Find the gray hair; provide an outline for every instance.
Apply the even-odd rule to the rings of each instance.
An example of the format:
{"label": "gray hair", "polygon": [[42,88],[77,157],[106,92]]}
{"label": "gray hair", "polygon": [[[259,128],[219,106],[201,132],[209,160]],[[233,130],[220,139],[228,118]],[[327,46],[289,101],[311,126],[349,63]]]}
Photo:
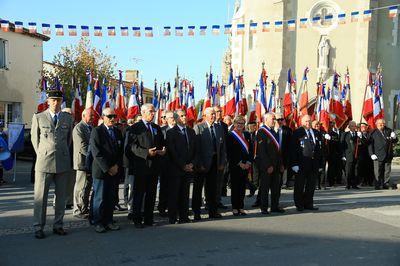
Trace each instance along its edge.
{"label": "gray hair", "polygon": [[112,108],[108,107],[102,110],[102,116],[104,116],[108,114],[109,114],[114,111]]}
{"label": "gray hair", "polygon": [[147,103],[143,104],[141,108],[141,112],[142,114],[146,112],[147,111],[151,110],[149,109],[154,109],[154,105],[150,103]]}
{"label": "gray hair", "polygon": [[179,116],[180,117],[178,113],[181,112],[185,113],[186,115],[186,111],[183,109],[177,109],[176,111],[175,109],[174,115],[174,119],[177,120],[178,120]]}
{"label": "gray hair", "polygon": [[213,107],[208,107],[204,110],[204,114],[208,114],[216,110],[213,109],[215,108]]}

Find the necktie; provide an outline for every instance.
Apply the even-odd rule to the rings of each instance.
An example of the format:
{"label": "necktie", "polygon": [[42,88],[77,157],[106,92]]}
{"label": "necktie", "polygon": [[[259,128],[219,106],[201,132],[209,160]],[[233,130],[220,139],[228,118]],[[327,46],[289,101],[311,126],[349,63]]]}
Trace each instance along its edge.
{"label": "necktie", "polygon": [[213,143],[214,151],[218,150],[217,149],[217,145],[216,138],[214,131],[214,127],[212,124],[210,127],[211,135]]}
{"label": "necktie", "polygon": [[186,132],[186,128],[182,128],[182,132],[185,137],[185,141],[186,141],[187,148],[189,148],[189,144]]}
{"label": "necktie", "polygon": [[116,140],[116,138],[114,132],[112,128],[108,128],[108,132],[113,142],[114,144]]}
{"label": "necktie", "polygon": [[307,134],[311,144],[312,148],[313,150],[314,148],[314,146],[315,144],[310,130],[307,130]]}
{"label": "necktie", "polygon": [[54,125],[56,128],[58,120],[58,116],[56,115],[54,115],[53,120]]}

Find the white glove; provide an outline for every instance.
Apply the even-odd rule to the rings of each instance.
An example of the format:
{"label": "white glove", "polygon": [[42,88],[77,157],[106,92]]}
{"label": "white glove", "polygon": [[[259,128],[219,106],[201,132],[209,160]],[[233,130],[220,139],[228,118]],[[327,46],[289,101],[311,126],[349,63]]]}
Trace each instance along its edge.
{"label": "white glove", "polygon": [[374,160],[374,161],[378,159],[378,158],[374,153],[372,156],[371,154],[371,159]]}
{"label": "white glove", "polygon": [[325,134],[324,136],[326,140],[331,140],[331,136],[329,134]]}
{"label": "white glove", "polygon": [[395,132],[391,132],[390,136],[392,139],[396,139],[397,136],[396,136]]}
{"label": "white glove", "polygon": [[319,168],[319,172],[322,173],[323,172],[323,168]]}
{"label": "white glove", "polygon": [[293,166],[292,169],[295,173],[298,173],[299,171],[299,166]]}
{"label": "white glove", "polygon": [[341,158],[343,159],[341,160],[346,161],[346,158],[344,157]]}
{"label": "white glove", "polygon": [[362,133],[358,131],[357,134],[357,135],[360,139],[362,137]]}

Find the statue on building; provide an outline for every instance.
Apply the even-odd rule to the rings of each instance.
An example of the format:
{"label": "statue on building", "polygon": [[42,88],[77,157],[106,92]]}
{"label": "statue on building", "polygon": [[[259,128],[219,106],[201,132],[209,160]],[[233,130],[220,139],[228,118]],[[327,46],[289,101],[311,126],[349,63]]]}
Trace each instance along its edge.
{"label": "statue on building", "polygon": [[327,36],[322,36],[321,40],[318,46],[318,78],[323,80],[324,82],[329,77],[330,67],[329,61],[330,51],[331,47],[328,39]]}

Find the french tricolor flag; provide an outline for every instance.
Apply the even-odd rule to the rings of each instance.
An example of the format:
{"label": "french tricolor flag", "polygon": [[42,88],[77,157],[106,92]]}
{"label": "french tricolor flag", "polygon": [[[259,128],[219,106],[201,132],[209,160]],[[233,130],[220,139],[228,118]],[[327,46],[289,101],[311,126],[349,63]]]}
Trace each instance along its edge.
{"label": "french tricolor flag", "polygon": [[325,23],[328,25],[332,25],[333,17],[333,15],[326,15],[325,18]]}
{"label": "french tricolor flag", "polygon": [[164,31],[163,35],[166,36],[171,36],[171,27],[170,26],[166,26],[164,27]]}
{"label": "french tricolor flag", "polygon": [[83,26],[85,25],[81,26],[81,36],[89,36],[89,26]]}
{"label": "french tricolor flag", "polygon": [[237,24],[237,30],[236,34],[239,35],[244,35],[245,28],[245,24]]}
{"label": "french tricolor flag", "polygon": [[29,22],[28,25],[29,33],[34,34],[37,32],[37,24],[34,22]]}
{"label": "french tricolor flag", "polygon": [[133,119],[136,115],[140,113],[140,106],[138,102],[137,93],[137,83],[134,83],[131,89],[131,92],[128,104],[128,110],[127,119]]}
{"label": "french tricolor flag", "polygon": [[212,34],[216,36],[220,34],[220,26],[218,25],[213,25],[212,28]]}
{"label": "french tricolor flag", "polygon": [[92,83],[92,76],[90,70],[88,70],[86,71],[87,83],[88,83],[87,87],[86,100],[85,105],[85,109],[88,109],[93,108],[93,93],[91,85]]}
{"label": "french tricolor flag", "polygon": [[351,12],[351,22],[358,22],[360,13],[357,11],[353,11],[355,12]]}
{"label": "french tricolor flag", "polygon": [[122,71],[119,71],[119,90],[117,98],[116,108],[115,111],[119,120],[123,120],[126,119],[126,103],[125,99],[126,95],[124,84],[122,78]]}
{"label": "french tricolor flag", "polygon": [[183,27],[178,26],[180,27],[175,27],[175,35],[181,37],[183,36]]}
{"label": "french tricolor flag", "polygon": [[228,24],[224,25],[224,34],[231,34],[232,32],[232,24]]}
{"label": "french tricolor flag", "polygon": [[296,28],[296,21],[294,20],[290,20],[286,23],[288,23],[288,30],[290,31],[294,31]]}
{"label": "french tricolor flag", "polygon": [[269,101],[268,106],[268,112],[276,112],[276,85],[274,81],[272,79],[271,84],[271,89]]}
{"label": "french tricolor flag", "polygon": [[206,35],[207,26],[200,26],[200,35],[204,36],[205,35]]}
{"label": "french tricolor flag", "polygon": [[227,102],[225,106],[225,115],[227,115],[234,116],[236,111],[236,103],[235,99],[236,97],[235,88],[235,84],[233,76],[233,71],[234,70],[230,69],[230,73],[229,77],[227,90],[226,92],[226,96]]}
{"label": "french tricolor flag", "polygon": [[[98,78],[94,79],[95,82],[94,87],[94,92],[93,107],[95,111],[96,116],[99,118],[102,112],[102,100],[100,86],[99,87],[99,82]],[[95,121],[94,123],[96,126],[97,122],[97,121]]]}
{"label": "french tricolor flag", "polygon": [[141,37],[141,31],[140,27],[132,27],[133,35],[135,37]]}
{"label": "french tricolor flag", "polygon": [[80,85],[78,85],[75,90],[74,97],[74,98],[72,102],[71,108],[74,115],[74,120],[77,122],[81,120],[81,114],[83,110],[83,103],[81,93]]}
{"label": "french tricolor flag", "polygon": [[366,22],[367,22],[371,21],[372,17],[372,10],[365,10],[363,13],[363,21]]}
{"label": "french tricolor flag", "polygon": [[283,22],[281,21],[276,21],[275,24],[275,32],[282,32],[283,28]]}
{"label": "french tricolor flag", "polygon": [[113,26],[109,26],[108,28],[107,26],[108,32],[108,36],[116,36],[116,34],[115,27]]}
{"label": "french tricolor flag", "polygon": [[44,23],[42,25],[42,34],[47,35],[51,35],[50,24]]}
{"label": "french tricolor flag", "polygon": [[188,36],[194,36],[195,34],[195,26],[188,26]]}
{"label": "french tricolor flag", "polygon": [[307,18],[301,18],[300,21],[300,28],[307,28],[307,24],[308,20]]}
{"label": "french tricolor flag", "polygon": [[266,112],[267,108],[266,92],[267,78],[266,70],[265,70],[263,66],[259,82],[259,89],[257,93],[256,109],[255,114],[256,112],[257,122],[261,123]]}
{"label": "french tricolor flag", "polygon": [[22,33],[23,31],[23,22],[19,21],[15,21],[15,32],[18,33]]}
{"label": "french tricolor flag", "polygon": [[397,17],[398,13],[398,8],[399,10],[398,6],[392,6],[390,7],[389,8],[389,12],[388,14],[389,18],[393,18]]}
{"label": "french tricolor flag", "polygon": [[345,13],[341,13],[339,14],[338,15],[338,23],[341,24],[346,24],[346,15]]}
{"label": "french tricolor flag", "polygon": [[102,26],[94,26],[94,36],[101,37],[102,37]]}
{"label": "french tricolor flag", "polygon": [[55,25],[56,31],[56,36],[64,36],[64,32],[63,25],[59,24],[58,24]]}
{"label": "french tricolor flag", "polygon": [[151,27],[145,27],[145,37],[153,37],[153,28]]}
{"label": "french tricolor flag", "polygon": [[250,33],[255,34],[257,33],[257,29],[258,23],[250,23]]}
{"label": "french tricolor flag", "polygon": [[76,25],[68,25],[68,28],[69,36],[77,36],[77,30]]}
{"label": "french tricolor flag", "polygon": [[321,20],[321,17],[319,16],[315,16],[317,17],[313,17],[312,20],[312,24],[314,25],[318,24]]}
{"label": "french tricolor flag", "polygon": [[264,22],[263,21],[262,28],[262,32],[270,32],[270,22],[268,21]]}
{"label": "french tricolor flag", "polygon": [[9,21],[7,20],[2,20],[0,21],[1,27],[1,28],[4,32],[8,32],[9,30]]}
{"label": "french tricolor flag", "polygon": [[121,36],[125,36],[125,37],[129,35],[128,28],[129,27],[121,27],[120,26]]}

